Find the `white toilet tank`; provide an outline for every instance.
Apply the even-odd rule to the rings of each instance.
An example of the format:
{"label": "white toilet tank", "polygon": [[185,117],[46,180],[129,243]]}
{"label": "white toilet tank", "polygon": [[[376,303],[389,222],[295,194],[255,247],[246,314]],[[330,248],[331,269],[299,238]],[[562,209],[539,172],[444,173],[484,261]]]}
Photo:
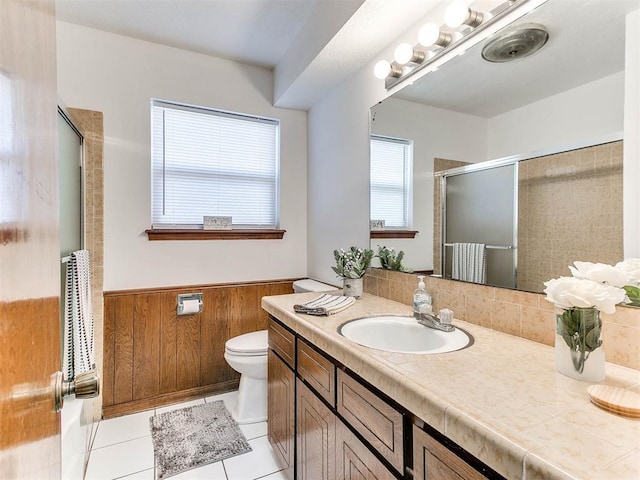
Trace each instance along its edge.
{"label": "white toilet tank", "polygon": [[337,287],[319,282],[311,279],[302,279],[293,282],[294,293],[315,292],[332,291],[339,290]]}

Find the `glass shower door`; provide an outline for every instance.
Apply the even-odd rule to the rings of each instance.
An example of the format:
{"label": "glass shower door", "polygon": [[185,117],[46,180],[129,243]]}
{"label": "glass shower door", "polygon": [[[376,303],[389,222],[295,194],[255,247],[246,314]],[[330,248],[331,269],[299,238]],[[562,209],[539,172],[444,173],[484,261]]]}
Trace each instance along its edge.
{"label": "glass shower door", "polygon": [[453,243],[481,243],[487,245],[487,268],[486,285],[516,288],[516,261],[517,163],[474,171],[469,171],[443,176],[445,192],[443,207],[443,270],[447,279],[452,277]]}

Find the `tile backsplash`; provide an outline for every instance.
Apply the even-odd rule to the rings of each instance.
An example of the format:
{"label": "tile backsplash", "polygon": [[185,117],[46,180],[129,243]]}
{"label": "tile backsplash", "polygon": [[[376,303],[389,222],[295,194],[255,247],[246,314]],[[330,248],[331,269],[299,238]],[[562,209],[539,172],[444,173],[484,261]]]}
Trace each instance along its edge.
{"label": "tile backsplash", "polygon": [[[545,295],[456,281],[433,277],[425,277],[426,290],[432,295],[434,310],[448,308],[454,311],[455,318],[548,345],[553,346],[555,335],[555,318],[553,305],[545,300]],[[640,370],[640,308],[617,307],[615,315],[602,314],[604,342],[607,361],[634,369]],[[406,304],[411,306],[413,293],[417,285],[416,275],[374,268],[370,268],[364,278],[364,292]]]}

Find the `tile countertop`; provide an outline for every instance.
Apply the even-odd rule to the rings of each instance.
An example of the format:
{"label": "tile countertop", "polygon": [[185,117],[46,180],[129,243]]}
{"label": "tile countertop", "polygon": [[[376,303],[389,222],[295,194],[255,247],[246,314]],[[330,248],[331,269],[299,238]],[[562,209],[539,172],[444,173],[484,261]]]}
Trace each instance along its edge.
{"label": "tile countertop", "polygon": [[[509,479],[571,479],[600,480],[640,479],[640,420],[629,419],[604,411],[590,402],[586,390],[592,383],[572,379],[555,372],[554,348],[458,320],[453,323],[474,335],[474,345],[456,352],[428,355],[383,352],[355,344],[337,333],[337,328],[346,321],[367,316],[389,314],[412,315],[411,307],[379,297],[366,294],[347,310],[326,318],[294,313],[293,305],[317,298],[318,292],[264,297],[261,306],[273,316],[395,400],[411,412]],[[607,362],[605,384],[632,388],[640,393],[640,372]]]}

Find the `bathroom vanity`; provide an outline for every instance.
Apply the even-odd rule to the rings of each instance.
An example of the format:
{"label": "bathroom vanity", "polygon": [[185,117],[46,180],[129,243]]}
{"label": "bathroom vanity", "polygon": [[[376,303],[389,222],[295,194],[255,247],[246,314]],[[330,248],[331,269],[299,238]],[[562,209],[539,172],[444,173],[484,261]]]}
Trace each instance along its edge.
{"label": "bathroom vanity", "polygon": [[[270,314],[268,400],[269,439],[288,477],[303,480],[371,478],[378,479],[473,479],[492,478],[603,479],[640,478],[640,422],[605,412],[589,402],[586,390],[590,384],[565,377],[555,372],[553,348],[460,321],[453,322],[474,336],[474,343],[466,349],[443,354],[402,354],[371,349],[351,342],[338,333],[339,327],[350,320],[375,315],[412,315],[408,306],[366,294],[351,308],[330,317],[316,317],[294,313],[293,305],[317,297],[317,293],[263,297],[262,306]],[[608,363],[606,383],[618,386],[640,386],[640,372]]]}

